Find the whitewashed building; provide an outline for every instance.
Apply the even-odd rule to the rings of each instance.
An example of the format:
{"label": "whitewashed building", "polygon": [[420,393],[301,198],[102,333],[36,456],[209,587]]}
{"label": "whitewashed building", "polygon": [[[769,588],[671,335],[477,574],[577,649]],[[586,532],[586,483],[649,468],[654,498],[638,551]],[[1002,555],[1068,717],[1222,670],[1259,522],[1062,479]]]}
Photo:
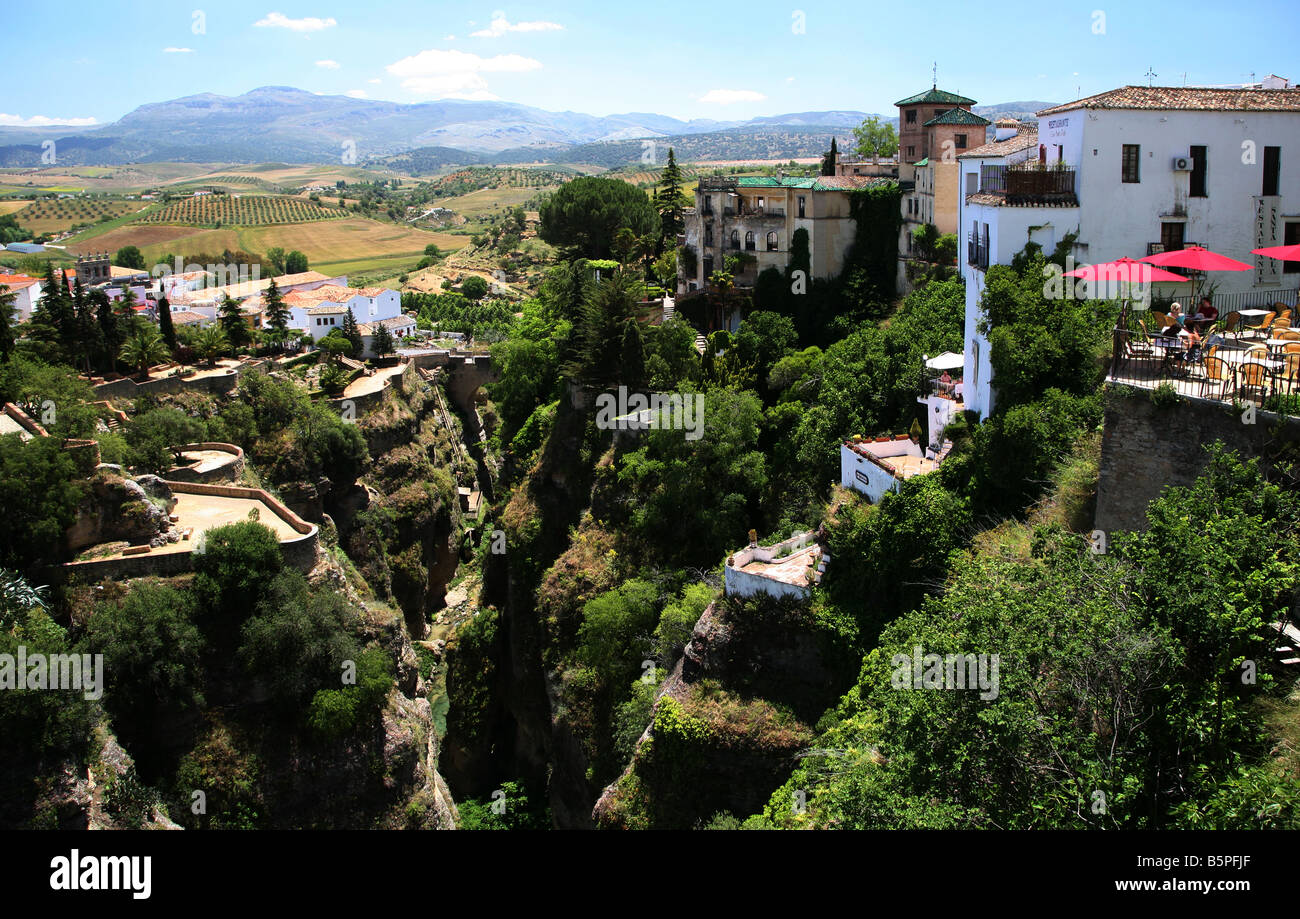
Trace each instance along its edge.
{"label": "whitewashed building", "polygon": [[728,557],[724,570],[725,593],[729,596],[756,596],[762,594],[778,598],[787,597],[807,599],[825,571],[829,558],[817,543],[815,531],[807,531],[770,546],[760,546],[755,542]]}
{"label": "whitewashed building", "polygon": [[392,289],[376,287],[360,289],[337,285],[326,285],[310,290],[301,290],[285,295],[283,299],[290,312],[290,327],[310,332],[317,339],[328,333],[328,328],[320,337],[315,333],[324,325],[313,320],[318,317],[335,314],[326,311],[336,307],[340,315],[351,309],[357,323],[370,323],[401,317],[400,293]]}
{"label": "whitewashed building", "polygon": [[841,449],[841,486],[864,493],[873,503],[878,503],[888,491],[898,491],[905,480],[934,471],[951,449],[951,443],[946,442],[940,447],[923,448],[906,434],[893,437],[883,436],[871,440],[857,437],[843,443]]}
{"label": "whitewashed building", "polygon": [[[966,284],[965,407],[987,417],[996,402],[987,340],[978,331],[985,274],[991,265],[1006,264],[1032,240],[1050,252],[1067,233],[1078,233],[1072,255],[1080,265],[1151,254],[1196,243],[1255,267],[1253,271],[1214,273],[1209,279],[1219,312],[1281,300],[1295,302],[1300,266],[1250,254],[1251,249],[1300,242],[1300,88],[1124,87],[1038,112],[1037,145],[1007,137],[958,157],[962,172],[959,218],[962,272]],[[1188,283],[1156,291],[1191,294]]]}

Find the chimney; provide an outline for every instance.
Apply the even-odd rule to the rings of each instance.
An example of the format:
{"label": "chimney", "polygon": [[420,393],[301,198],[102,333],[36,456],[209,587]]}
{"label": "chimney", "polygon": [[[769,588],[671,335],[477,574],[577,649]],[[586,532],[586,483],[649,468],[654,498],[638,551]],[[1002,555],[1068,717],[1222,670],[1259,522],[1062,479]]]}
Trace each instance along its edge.
{"label": "chimney", "polygon": [[1016,136],[1019,128],[1019,122],[1014,119],[1008,118],[1000,118],[995,123],[995,142],[999,142],[1004,141]]}

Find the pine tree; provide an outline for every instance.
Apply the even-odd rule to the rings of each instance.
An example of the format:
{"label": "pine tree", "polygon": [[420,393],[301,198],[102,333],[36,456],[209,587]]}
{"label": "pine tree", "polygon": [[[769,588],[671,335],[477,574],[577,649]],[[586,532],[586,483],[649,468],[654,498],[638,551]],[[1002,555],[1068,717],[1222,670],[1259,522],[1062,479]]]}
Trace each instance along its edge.
{"label": "pine tree", "polygon": [[643,383],[645,376],[645,361],[644,344],[639,324],[634,317],[625,321],[620,351],[620,365],[621,381],[630,388],[637,388]]}
{"label": "pine tree", "polygon": [[395,351],[395,344],[393,336],[390,330],[382,321],[375,324],[372,342],[372,348],[375,355],[381,358]]}
{"label": "pine tree", "polygon": [[352,346],[354,356],[359,358],[363,351],[363,343],[361,334],[353,312],[349,306],[341,328],[342,333]]}
{"label": "pine tree", "polygon": [[74,282],[73,307],[79,345],[79,351],[83,369],[89,374],[92,369],[92,363],[103,347],[103,334],[89,303],[84,289],[79,279]]}
{"label": "pine tree", "polygon": [[158,326],[162,338],[170,350],[175,351],[177,343],[169,300],[164,296],[157,302],[158,318]]}
{"label": "pine tree", "polygon": [[238,348],[250,342],[252,338],[251,331],[244,317],[239,302],[227,294],[219,310],[221,326],[232,348]]}
{"label": "pine tree", "polygon": [[676,246],[676,236],[683,231],[684,225],[683,210],[687,203],[686,198],[682,190],[682,174],[675,158],[675,151],[670,146],[667,162],[660,179],[657,207],[661,217],[661,235],[660,252],[664,246]]}
{"label": "pine tree", "polygon": [[284,302],[273,277],[264,295],[265,313],[268,318],[273,340],[280,346],[287,339],[289,330],[288,325],[290,313]]}
{"label": "pine tree", "polygon": [[116,368],[118,353],[125,338],[125,330],[113,308],[113,304],[102,289],[93,289],[87,297],[95,306],[95,316],[101,333],[100,337],[102,344],[100,367],[105,370],[112,370]]}

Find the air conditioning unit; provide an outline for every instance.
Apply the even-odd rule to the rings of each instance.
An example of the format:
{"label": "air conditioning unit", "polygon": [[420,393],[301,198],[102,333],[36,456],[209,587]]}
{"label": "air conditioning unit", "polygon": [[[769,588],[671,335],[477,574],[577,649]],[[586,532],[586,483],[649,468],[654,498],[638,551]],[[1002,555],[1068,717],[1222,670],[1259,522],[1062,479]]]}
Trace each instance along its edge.
{"label": "air conditioning unit", "polygon": [[1192,168],[1192,160],[1190,156],[1175,156],[1172,161],[1172,171],[1190,171]]}

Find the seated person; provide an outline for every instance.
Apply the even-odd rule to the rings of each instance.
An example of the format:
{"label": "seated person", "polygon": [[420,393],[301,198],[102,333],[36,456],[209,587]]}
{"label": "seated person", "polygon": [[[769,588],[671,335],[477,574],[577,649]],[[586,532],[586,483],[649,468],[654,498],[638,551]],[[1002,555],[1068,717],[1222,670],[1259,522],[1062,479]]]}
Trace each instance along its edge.
{"label": "seated person", "polygon": [[1171,307],[1169,317],[1172,323],[1180,327],[1184,326],[1186,318],[1180,303],[1174,302]]}
{"label": "seated person", "polygon": [[938,379],[940,391],[946,393],[951,391],[953,386],[952,379],[949,373],[945,370]]}
{"label": "seated person", "polygon": [[1213,306],[1209,297],[1203,297],[1198,308],[1198,316],[1207,320],[1216,321],[1218,317],[1218,310]]}

